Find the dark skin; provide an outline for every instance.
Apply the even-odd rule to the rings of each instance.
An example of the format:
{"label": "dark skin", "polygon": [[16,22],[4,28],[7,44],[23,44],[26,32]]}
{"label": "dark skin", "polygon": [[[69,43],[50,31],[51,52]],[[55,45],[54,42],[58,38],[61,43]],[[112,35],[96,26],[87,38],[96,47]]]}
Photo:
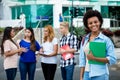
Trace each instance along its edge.
{"label": "dark skin", "polygon": [[[88,20],[88,27],[91,32],[91,34],[89,38],[89,42],[92,41],[99,35],[100,31],[100,24],[101,24],[99,20],[95,15],[94,17],[88,18],[87,22]],[[90,54],[86,54],[87,59],[89,60],[93,60],[105,63],[109,63],[109,60],[106,58],[100,58],[93,56],[92,52],[90,50]],[[80,80],[83,80],[84,70],[85,72],[85,67],[81,67],[80,70]]]}
{"label": "dark skin", "polygon": [[[89,41],[92,41],[99,35],[100,31],[100,24],[101,24],[97,17],[91,17],[93,18],[89,18],[88,21],[88,27],[91,31],[91,35],[90,36]],[[89,60],[93,60],[106,63],[110,63],[109,62],[107,58],[98,58],[94,56],[93,55],[91,51],[90,54],[87,54],[87,59]]]}

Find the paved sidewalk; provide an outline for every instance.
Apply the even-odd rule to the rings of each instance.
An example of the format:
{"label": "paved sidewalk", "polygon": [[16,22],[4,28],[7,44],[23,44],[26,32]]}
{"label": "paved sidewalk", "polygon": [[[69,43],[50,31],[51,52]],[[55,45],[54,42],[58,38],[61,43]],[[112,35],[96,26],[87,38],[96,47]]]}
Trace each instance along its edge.
{"label": "paved sidewalk", "polygon": [[[120,48],[116,48],[115,51],[117,53],[115,53],[117,57],[117,64],[113,65],[109,67],[110,75],[110,80],[120,80]],[[39,58],[40,59],[39,57],[37,58],[38,60],[36,68],[35,80],[44,80],[43,72],[42,71],[41,66]],[[75,68],[74,75],[74,76],[73,80],[79,80],[80,70],[79,65],[78,67],[79,59],[79,55],[77,54],[75,55],[77,64]],[[0,80],[6,80],[6,77],[5,72],[3,68],[3,57],[0,57]],[[53,80],[62,80],[61,75],[61,73],[59,65],[60,55],[58,55],[58,65],[57,70],[55,75],[55,79]],[[20,80],[20,77],[19,68],[16,76],[16,80]]]}

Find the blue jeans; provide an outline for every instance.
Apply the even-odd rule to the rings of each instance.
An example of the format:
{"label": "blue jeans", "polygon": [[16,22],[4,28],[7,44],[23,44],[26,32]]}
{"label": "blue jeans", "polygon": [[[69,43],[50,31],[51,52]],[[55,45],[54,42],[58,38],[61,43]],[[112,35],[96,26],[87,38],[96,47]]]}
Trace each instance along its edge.
{"label": "blue jeans", "polygon": [[17,68],[9,68],[11,69],[6,69],[5,71],[7,76],[7,80],[15,80],[16,75],[17,71]]}
{"label": "blue jeans", "polygon": [[27,72],[28,74],[28,80],[34,80],[34,76],[36,67],[36,62],[21,62],[20,60],[19,64],[19,68],[20,72],[21,80],[26,80]]}
{"label": "blue jeans", "polygon": [[89,78],[89,72],[85,71],[84,75],[83,80],[91,80],[91,78]]}
{"label": "blue jeans", "polygon": [[61,66],[61,71],[63,80],[73,80],[73,75],[74,69],[74,65],[68,65],[70,66],[62,67]]}
{"label": "blue jeans", "polygon": [[90,79],[89,74],[89,72],[85,72],[84,75],[84,79],[82,80],[109,80],[109,75],[108,74],[104,74],[99,76],[91,77]]}

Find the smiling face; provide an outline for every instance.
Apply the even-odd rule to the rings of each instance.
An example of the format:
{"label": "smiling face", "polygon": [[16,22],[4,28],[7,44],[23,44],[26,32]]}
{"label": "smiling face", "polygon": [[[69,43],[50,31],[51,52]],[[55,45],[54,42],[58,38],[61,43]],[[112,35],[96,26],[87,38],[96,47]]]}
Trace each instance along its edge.
{"label": "smiling face", "polygon": [[88,24],[88,28],[92,31],[90,32],[96,32],[100,31],[100,24],[101,24],[98,18],[96,17],[92,17],[87,20]]}

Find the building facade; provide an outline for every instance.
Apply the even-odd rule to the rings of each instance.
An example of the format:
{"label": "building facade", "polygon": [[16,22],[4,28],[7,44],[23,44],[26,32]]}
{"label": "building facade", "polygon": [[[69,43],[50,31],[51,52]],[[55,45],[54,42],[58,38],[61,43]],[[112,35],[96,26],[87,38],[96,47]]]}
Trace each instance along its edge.
{"label": "building facade", "polygon": [[64,15],[64,20],[67,21],[71,22],[71,15],[70,11],[73,4],[73,8],[76,8],[76,6],[79,10],[79,15],[75,18],[73,19],[75,24],[75,26],[81,26],[82,21],[81,20],[85,12],[91,9],[100,11],[103,17],[104,18],[106,19],[104,20],[109,22],[109,24],[107,24],[111,27],[119,27],[120,25],[120,0],[1,0],[0,5],[0,11],[3,13],[0,13],[0,20],[2,20],[19,19],[20,13],[23,12],[26,16],[26,26],[29,27],[29,26],[36,27],[39,21],[41,21],[39,27],[44,27],[46,24],[50,24],[57,28],[59,28],[59,14],[61,13],[63,17]]}

